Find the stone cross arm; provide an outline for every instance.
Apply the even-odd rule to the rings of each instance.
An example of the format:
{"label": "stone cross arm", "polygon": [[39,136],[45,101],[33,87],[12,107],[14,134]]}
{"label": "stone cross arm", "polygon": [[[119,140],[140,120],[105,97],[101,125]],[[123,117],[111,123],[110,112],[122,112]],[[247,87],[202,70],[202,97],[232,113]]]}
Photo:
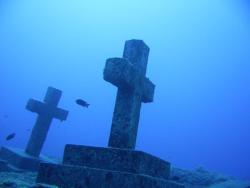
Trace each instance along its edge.
{"label": "stone cross arm", "polygon": [[32,112],[39,114],[40,116],[44,116],[58,119],[62,121],[64,121],[66,120],[68,115],[68,111],[62,109],[52,105],[45,103],[43,103],[39,101],[32,99],[30,99],[27,104],[26,107],[26,109]]}
{"label": "stone cross arm", "polygon": [[147,103],[153,102],[154,98],[155,86],[148,78],[145,78],[143,83],[142,94],[142,102]]}
{"label": "stone cross arm", "polygon": [[138,71],[132,63],[130,63],[128,59],[124,58],[111,58],[107,59],[106,64],[104,70],[104,80],[105,80],[118,87],[119,88],[129,88],[134,89],[139,87],[141,88],[137,91],[141,91],[142,98],[142,102],[147,103],[147,102],[151,102],[153,101],[155,86],[147,77],[141,75],[141,72]]}

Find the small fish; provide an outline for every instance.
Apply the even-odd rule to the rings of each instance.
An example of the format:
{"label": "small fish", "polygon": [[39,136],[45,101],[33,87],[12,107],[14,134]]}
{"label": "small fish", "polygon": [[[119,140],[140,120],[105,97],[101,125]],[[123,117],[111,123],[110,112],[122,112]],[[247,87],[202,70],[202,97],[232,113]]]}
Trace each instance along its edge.
{"label": "small fish", "polygon": [[80,105],[80,106],[88,108],[89,104],[85,101],[81,99],[77,99],[76,102],[76,104]]}
{"label": "small fish", "polygon": [[6,137],[6,140],[8,141],[14,138],[16,135],[17,134],[13,133],[9,135]]}

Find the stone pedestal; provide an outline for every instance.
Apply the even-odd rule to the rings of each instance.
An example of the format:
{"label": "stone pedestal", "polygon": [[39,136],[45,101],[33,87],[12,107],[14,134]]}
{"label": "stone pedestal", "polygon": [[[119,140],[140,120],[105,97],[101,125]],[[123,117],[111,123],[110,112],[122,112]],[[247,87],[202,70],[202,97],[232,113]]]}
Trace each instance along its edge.
{"label": "stone pedestal", "polygon": [[169,163],[151,155],[144,152],[132,150],[124,149],[112,148],[92,147],[88,146],[66,145],[64,154],[63,163],[67,165],[82,166],[93,168],[97,168],[106,170],[117,171],[147,175],[160,178],[168,179],[170,172],[170,165]]}
{"label": "stone pedestal", "polygon": [[0,160],[0,172],[6,172],[11,171],[11,170],[7,162],[3,160]]}
{"label": "stone pedestal", "polygon": [[53,185],[63,188],[141,188],[183,188],[185,187],[169,180],[168,179],[170,172],[170,164],[167,162],[144,152],[124,149],[94,147],[71,145],[67,145],[65,148],[63,160],[63,164],[59,165],[46,163],[41,163],[38,174],[37,183],[41,183]]}
{"label": "stone pedestal", "polygon": [[[57,163],[46,157],[41,155],[40,157],[33,157],[29,155],[24,151],[19,149],[6,147],[2,147],[0,150],[0,158],[8,163],[8,165],[14,166],[16,169],[17,170],[22,170],[37,171],[41,162],[44,162]],[[11,168],[10,170],[12,171]]]}

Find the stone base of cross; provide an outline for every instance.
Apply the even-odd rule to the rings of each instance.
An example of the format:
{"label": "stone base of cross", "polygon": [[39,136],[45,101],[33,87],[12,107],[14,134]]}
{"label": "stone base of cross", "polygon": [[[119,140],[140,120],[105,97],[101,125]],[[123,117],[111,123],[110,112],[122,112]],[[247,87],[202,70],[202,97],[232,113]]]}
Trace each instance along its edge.
{"label": "stone base of cross", "polygon": [[39,168],[41,162],[49,162],[55,164],[59,163],[58,162],[47,157],[43,155],[41,155],[38,157],[33,157],[27,154],[24,150],[16,148],[4,147],[2,147],[0,151],[0,158],[4,161],[10,166],[8,166],[9,171],[20,171],[24,170],[33,171],[37,171]]}
{"label": "stone base of cross", "polygon": [[170,172],[170,164],[165,161],[144,152],[132,150],[113,148],[107,148],[71,145],[67,145],[65,148],[63,160],[63,164],[59,164],[41,163],[38,174],[37,183],[49,184],[50,185],[55,185],[62,188],[70,188],[68,187],[77,188],[79,187],[84,188],[143,188],[184,188],[184,186],[168,180]]}

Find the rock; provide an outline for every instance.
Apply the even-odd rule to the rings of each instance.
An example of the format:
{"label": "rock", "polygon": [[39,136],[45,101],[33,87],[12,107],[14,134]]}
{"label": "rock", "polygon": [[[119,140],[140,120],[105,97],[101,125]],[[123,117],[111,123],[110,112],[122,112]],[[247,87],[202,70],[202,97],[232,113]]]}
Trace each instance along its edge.
{"label": "rock", "polygon": [[5,182],[1,184],[0,185],[2,188],[17,188],[17,184],[16,183],[7,181],[8,182]]}
{"label": "rock", "polygon": [[177,182],[185,184],[188,187],[200,186],[201,187],[207,187],[216,184],[228,181],[231,178],[223,176],[216,173],[212,173],[202,168],[199,168],[193,171],[184,170],[176,168],[173,168],[171,174],[170,179]]}
{"label": "rock", "polygon": [[237,180],[230,180],[222,183],[220,183],[213,185],[209,186],[209,188],[250,188],[250,182],[248,182]]}
{"label": "rock", "polygon": [[38,184],[30,187],[28,188],[52,188],[44,185]]}
{"label": "rock", "polygon": [[0,160],[0,172],[9,171],[9,169],[6,161],[2,160]]}

